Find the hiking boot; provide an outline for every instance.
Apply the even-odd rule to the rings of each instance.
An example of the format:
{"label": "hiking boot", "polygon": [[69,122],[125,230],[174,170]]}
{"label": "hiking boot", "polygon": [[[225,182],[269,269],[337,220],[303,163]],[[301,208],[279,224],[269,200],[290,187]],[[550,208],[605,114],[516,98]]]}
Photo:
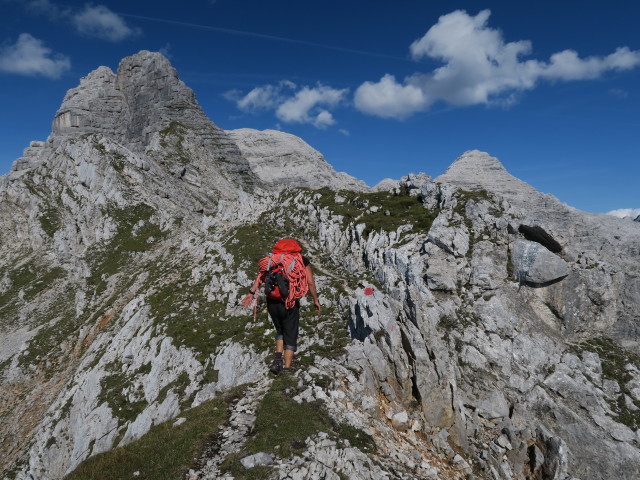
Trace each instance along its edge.
{"label": "hiking boot", "polygon": [[270,372],[274,374],[274,375],[278,375],[283,369],[283,359],[281,358],[275,358],[273,362],[269,368]]}
{"label": "hiking boot", "polygon": [[288,367],[282,367],[281,372],[284,375],[293,375],[294,370],[292,367],[286,368]]}

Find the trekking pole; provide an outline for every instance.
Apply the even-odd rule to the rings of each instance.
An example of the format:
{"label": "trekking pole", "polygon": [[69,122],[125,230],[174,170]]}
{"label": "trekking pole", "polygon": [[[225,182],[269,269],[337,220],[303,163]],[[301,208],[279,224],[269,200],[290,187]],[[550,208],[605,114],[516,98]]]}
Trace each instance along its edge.
{"label": "trekking pole", "polygon": [[258,292],[257,288],[255,294],[254,292],[253,309],[253,323],[255,324],[257,320],[257,310],[258,296]]}

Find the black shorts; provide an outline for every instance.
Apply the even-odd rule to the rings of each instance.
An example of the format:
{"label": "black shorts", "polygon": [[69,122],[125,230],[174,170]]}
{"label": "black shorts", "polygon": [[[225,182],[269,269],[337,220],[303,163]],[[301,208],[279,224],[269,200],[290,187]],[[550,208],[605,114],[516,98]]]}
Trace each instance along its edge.
{"label": "black shorts", "polygon": [[276,300],[267,299],[267,309],[276,330],[276,340],[280,339],[284,340],[284,348],[288,350],[297,351],[297,342],[299,327],[299,312],[300,306],[298,300],[292,308],[286,310],[284,302]]}

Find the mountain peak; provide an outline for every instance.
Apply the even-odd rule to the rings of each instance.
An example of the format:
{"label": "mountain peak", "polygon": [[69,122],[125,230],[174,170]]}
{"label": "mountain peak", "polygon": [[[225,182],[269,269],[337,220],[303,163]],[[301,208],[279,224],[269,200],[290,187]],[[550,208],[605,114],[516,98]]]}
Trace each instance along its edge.
{"label": "mountain peak", "polygon": [[216,128],[205,115],[200,107],[192,90],[181,81],[168,59],[158,52],[143,51],[121,60],[116,75],[107,67],[102,66],[82,78],[79,86],[68,91],[62,104],[55,117],[52,129],[54,135],[65,136],[88,133],[100,133],[109,136],[122,143],[130,144],[134,150],[142,150],[149,143],[150,135],[165,128],[173,122],[179,122],[189,127],[199,130]]}
{"label": "mountain peak", "polygon": [[488,153],[477,150],[470,150],[465,152],[453,162],[441,176],[436,179],[438,181],[457,184],[462,183],[469,187],[476,186],[480,188],[489,180],[498,176],[509,175],[502,163],[496,158],[489,155]]}
{"label": "mountain peak", "polygon": [[313,188],[318,188],[327,186],[335,190],[368,190],[365,183],[343,172],[336,172],[332,166],[325,160],[323,155],[312,147],[299,137],[281,131],[271,130],[258,131],[253,129],[245,128],[225,131],[237,145],[243,155],[247,159],[252,170],[262,181],[271,186],[290,186],[295,185]]}
{"label": "mountain peak", "polygon": [[476,150],[471,150],[466,152],[453,162],[444,173],[435,179],[436,182],[449,183],[466,190],[485,190],[496,193],[510,200],[515,200],[517,204],[522,204],[533,198],[538,198],[541,194],[535,188],[511,175],[497,158],[493,157],[487,153]]}

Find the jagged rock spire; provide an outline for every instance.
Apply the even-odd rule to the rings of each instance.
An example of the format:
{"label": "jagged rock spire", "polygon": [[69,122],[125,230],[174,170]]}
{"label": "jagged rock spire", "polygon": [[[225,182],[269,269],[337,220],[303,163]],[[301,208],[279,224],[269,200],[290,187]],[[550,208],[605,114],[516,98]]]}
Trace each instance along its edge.
{"label": "jagged rock spire", "polygon": [[68,91],[63,102],[54,119],[52,129],[54,136],[64,136],[88,133],[101,133],[129,146],[133,151],[142,151],[149,144],[154,133],[164,129],[176,121],[204,137],[205,143],[219,144],[228,142],[219,140],[225,133],[209,120],[197,102],[194,92],[179,79],[176,71],[162,53],[143,51],[121,60],[116,75],[107,67],[100,67],[82,79],[79,86]]}

